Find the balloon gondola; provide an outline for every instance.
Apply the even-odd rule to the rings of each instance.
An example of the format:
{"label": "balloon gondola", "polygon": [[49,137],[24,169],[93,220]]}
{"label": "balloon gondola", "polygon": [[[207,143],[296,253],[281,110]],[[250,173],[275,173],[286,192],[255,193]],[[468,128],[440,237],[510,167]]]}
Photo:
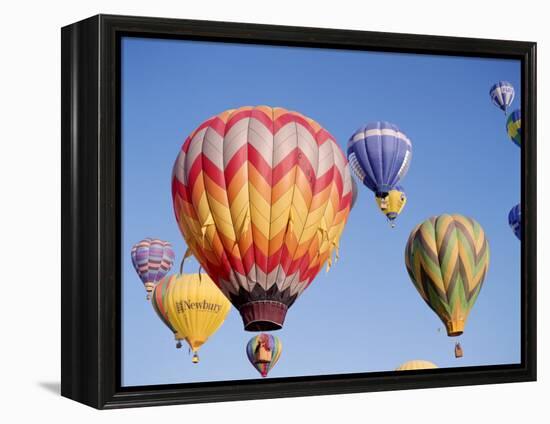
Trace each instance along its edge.
{"label": "balloon gondola", "polygon": [[454,350],[455,356],[455,358],[462,358],[464,354],[463,349],[460,343],[456,341]]}

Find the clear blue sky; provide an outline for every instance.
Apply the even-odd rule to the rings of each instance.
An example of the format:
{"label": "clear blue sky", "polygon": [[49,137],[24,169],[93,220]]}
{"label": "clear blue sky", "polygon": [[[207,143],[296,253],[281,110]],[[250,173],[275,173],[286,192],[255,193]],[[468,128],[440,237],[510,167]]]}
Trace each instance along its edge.
{"label": "clear blue sky", "polygon": [[[381,53],[125,38],[122,46],[123,276],[123,386],[260,378],[245,356],[245,344],[254,333],[244,332],[240,316],[234,307],[220,329],[200,351],[201,364],[193,365],[186,349],[175,350],[172,334],[155,315],[130,261],[130,246],[149,235],[173,242],[179,264],[186,247],[173,215],[170,187],[171,167],[186,136],[205,119],[224,110],[246,105],[280,106],[303,113],[321,123],[345,149],[348,138],[360,125],[382,119],[397,124],[413,142],[413,158],[409,173],[402,182],[409,200],[393,231],[376,207],[372,192],[360,184],[358,200],[341,239],[340,259],[328,274],[323,270],[288,312],[284,329],[274,333],[283,341],[283,354],[269,378],[391,370],[409,359],[429,359],[441,367],[520,363],[520,244],[508,226],[507,214],[520,199],[520,151],[506,137],[504,115],[491,102],[487,91],[496,80],[509,80],[516,88],[515,109],[520,105],[520,65],[519,61]],[[417,223],[440,213],[459,213],[473,217],[484,227],[492,250],[489,272],[460,342],[466,353],[462,359],[454,359],[454,338],[447,337],[439,319],[423,302],[406,273],[403,254],[408,234]],[[186,262],[186,272],[197,272],[198,264],[193,260]]]}

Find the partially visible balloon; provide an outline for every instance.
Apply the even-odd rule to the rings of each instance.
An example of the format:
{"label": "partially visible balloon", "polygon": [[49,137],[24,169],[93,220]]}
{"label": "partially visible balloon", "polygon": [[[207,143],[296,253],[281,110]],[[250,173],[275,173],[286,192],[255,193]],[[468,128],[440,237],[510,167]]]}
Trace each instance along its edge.
{"label": "partially visible balloon", "polygon": [[156,284],[168,273],[171,268],[175,258],[174,252],[170,243],[159,239],[147,238],[135,244],[131,250],[131,255],[132,263],[134,267],[145,287],[147,294],[147,299],[151,299],[151,294]]}
{"label": "partially visible balloon", "polygon": [[405,261],[407,270],[411,279],[420,295],[446,326],[448,336],[457,336],[463,333],[467,317],[477,298],[488,270],[489,262],[489,246],[482,228],[475,220],[458,214],[452,215],[445,214],[430,218],[415,227],[409,237],[405,252]]}
{"label": "partially visible balloon", "polygon": [[507,120],[506,125],[508,135],[513,142],[519,147],[521,147],[521,110],[517,109],[510,114]]}
{"label": "partially visible balloon", "polygon": [[257,106],[225,111],[203,122],[185,141],[174,164],[172,183],[173,207],[179,227],[194,256],[240,313],[246,331],[268,331],[282,328],[287,310],[313,281],[324,264],[331,265],[334,254],[338,255],[339,240],[348,218],[352,195],[351,176],[346,158],[335,139],[315,121],[299,113],[280,108]]}
{"label": "partially visible balloon", "polygon": [[251,338],[247,344],[246,351],[248,358],[251,363],[263,377],[267,376],[269,372],[275,365],[279,359],[282,351],[282,344],[278,337],[268,334],[263,333]]}
{"label": "partially visible balloon", "polygon": [[407,201],[407,197],[402,186],[397,186],[389,192],[387,196],[383,198],[375,197],[375,199],[381,212],[385,214],[393,228],[395,225],[394,221],[403,209]]}
{"label": "partially visible balloon", "polygon": [[399,366],[396,370],[397,371],[421,370],[426,369],[435,369],[439,367],[433,363],[429,361],[423,360],[412,360],[407,362],[406,362]]}
{"label": "partially visible balloon", "polygon": [[350,210],[351,208],[352,210],[357,200],[358,194],[358,189],[357,184],[354,179],[355,178],[351,178],[352,188],[352,197]]}
{"label": "partially visible balloon", "polygon": [[521,241],[521,208],[520,204],[518,204],[511,209],[508,216],[508,220],[509,224],[517,238]]}
{"label": "partially visible balloon", "polygon": [[207,274],[176,274],[165,278],[167,286],[166,300],[168,320],[177,333],[177,337],[185,339],[193,353],[193,362],[198,363],[198,349],[220,328],[229,312],[231,306],[228,300],[213,282]]}
{"label": "partially visible balloon", "polygon": [[513,88],[512,84],[506,81],[499,81],[492,86],[489,93],[493,104],[506,113],[507,109],[511,104],[514,99],[515,93],[514,86]]}
{"label": "partially visible balloon", "polygon": [[398,127],[388,122],[373,122],[359,129],[353,134],[348,142],[347,154],[350,165],[357,177],[378,197],[384,198],[389,191],[393,189],[407,173],[412,159],[412,144],[406,135],[400,131]]}
{"label": "partially visible balloon", "polygon": [[152,304],[154,310],[160,319],[174,334],[177,343],[176,346],[177,348],[181,348],[181,340],[184,338],[178,334],[176,329],[172,325],[169,320],[168,313],[167,301],[167,297],[168,289],[172,281],[173,280],[169,279],[162,279],[155,287],[152,294],[151,304]]}

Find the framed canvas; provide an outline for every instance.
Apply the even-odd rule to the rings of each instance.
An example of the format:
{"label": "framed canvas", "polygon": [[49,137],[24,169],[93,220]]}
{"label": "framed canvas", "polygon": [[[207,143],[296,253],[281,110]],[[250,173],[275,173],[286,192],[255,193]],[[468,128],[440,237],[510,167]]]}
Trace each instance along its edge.
{"label": "framed canvas", "polygon": [[62,28],[62,395],[98,409],[528,381],[536,380],[536,43],[140,17],[99,15]]}

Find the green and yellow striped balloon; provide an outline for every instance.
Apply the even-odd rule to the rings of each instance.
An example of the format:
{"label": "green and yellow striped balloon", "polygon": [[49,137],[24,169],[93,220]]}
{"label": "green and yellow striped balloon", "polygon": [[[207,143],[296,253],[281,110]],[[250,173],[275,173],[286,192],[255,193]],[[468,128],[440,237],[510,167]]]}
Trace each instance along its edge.
{"label": "green and yellow striped balloon", "polygon": [[409,237],[405,252],[405,260],[407,271],[417,290],[428,305],[439,317],[445,325],[449,336],[457,336],[463,333],[468,315],[476,300],[486,275],[489,264],[489,246],[482,228],[474,219],[456,214],[452,215],[445,214],[428,219],[415,227]]}

